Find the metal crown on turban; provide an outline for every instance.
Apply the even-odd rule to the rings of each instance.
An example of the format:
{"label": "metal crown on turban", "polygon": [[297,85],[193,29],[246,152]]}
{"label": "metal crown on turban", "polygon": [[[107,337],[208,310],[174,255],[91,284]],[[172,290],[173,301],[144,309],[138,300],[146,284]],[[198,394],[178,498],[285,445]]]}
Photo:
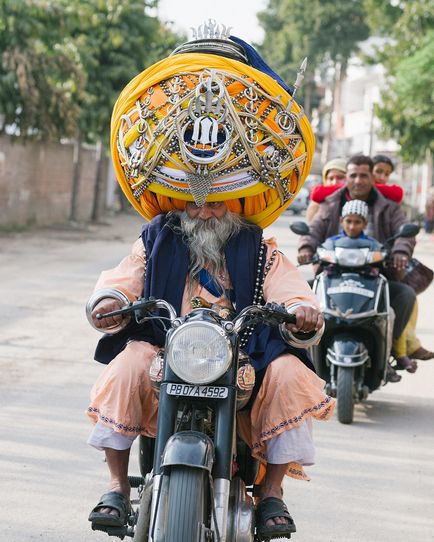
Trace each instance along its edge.
{"label": "metal crown on turban", "polygon": [[272,223],[292,201],[302,185],[309,171],[314,151],[314,135],[302,108],[294,101],[293,96],[303,77],[305,61],[293,89],[289,88],[262,60],[253,48],[239,39],[229,35],[229,29],[210,20],[195,31],[195,39],[180,46],[171,55],[142,72],[125,87],[114,107],[111,126],[111,151],[117,178],[126,196],[135,209],[148,220],[161,213],[184,208],[186,201],[194,201],[200,206],[206,202],[225,201],[229,209],[264,228]]}

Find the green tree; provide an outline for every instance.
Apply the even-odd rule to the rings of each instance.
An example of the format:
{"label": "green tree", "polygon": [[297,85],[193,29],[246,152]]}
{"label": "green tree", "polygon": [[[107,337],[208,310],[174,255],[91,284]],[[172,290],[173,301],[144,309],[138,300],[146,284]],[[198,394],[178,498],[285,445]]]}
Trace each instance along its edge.
{"label": "green tree", "polygon": [[[358,48],[358,44],[370,35],[362,0],[286,0],[269,0],[266,10],[258,14],[259,20],[265,31],[265,37],[261,50],[274,68],[290,83],[295,80],[295,74],[302,59],[307,56],[309,60],[308,71],[300,93],[307,116],[311,115],[312,108],[317,106],[326,128],[322,140],[322,160],[327,161],[335,128],[343,123],[340,102],[342,83],[345,77],[349,59]],[[321,91],[324,86],[330,86],[332,101],[331,106],[319,108]],[[335,120],[332,127],[332,112],[336,111]],[[317,85],[318,78],[322,84]]]}
{"label": "green tree", "polygon": [[[100,212],[104,170],[103,166],[110,132],[110,119],[113,106],[119,94],[126,84],[137,74],[173,49],[178,38],[171,32],[155,17],[148,15],[148,8],[155,7],[156,2],[151,0],[124,0],[120,3],[116,0],[76,0],[68,2],[70,33],[78,50],[87,76],[84,96],[80,103],[79,131],[77,137],[79,151],[82,140],[98,144],[99,158],[96,177],[92,218],[97,221]],[[75,204],[80,172],[80,162],[78,158],[76,165],[71,216],[74,220],[76,213]]]}
{"label": "green tree", "polygon": [[[332,66],[335,76],[335,81],[341,80],[345,74],[349,57],[357,50],[359,42],[365,40],[369,34],[369,29],[365,21],[365,14],[362,0],[312,0],[308,2],[304,0],[269,0],[266,10],[258,14],[259,21],[265,32],[265,38],[261,50],[274,68],[289,82],[295,79],[295,74],[302,59],[307,56],[309,60],[309,71],[313,75],[317,69],[324,71]],[[310,91],[315,84],[313,76],[306,80],[305,88]]]}
{"label": "green tree", "polygon": [[155,6],[156,2],[152,0],[124,0],[120,2],[116,0],[68,0],[70,24],[70,33],[78,50],[87,75],[84,98],[80,104],[81,112],[80,127],[86,141],[93,142],[100,140],[102,135],[107,138],[109,131],[111,113],[114,103],[124,86],[138,73],[170,52],[179,38],[162,25],[157,18],[148,14],[148,9]]}
{"label": "green tree", "polygon": [[[431,0],[414,0],[393,5],[387,0],[377,1],[377,16],[371,18],[370,23],[374,28],[389,33],[390,40],[376,53],[375,60],[385,66],[387,83],[382,94],[382,103],[376,109],[376,113],[382,123],[382,135],[396,138],[401,147],[400,154],[407,161],[411,163],[424,160],[426,154],[434,152],[434,14]],[[394,13],[388,18],[383,14]]]}
{"label": "green tree", "polygon": [[156,0],[27,0],[0,0],[0,133],[7,131],[21,138],[58,139],[69,137],[74,139],[76,147],[70,217],[75,220],[80,175],[82,142],[97,143],[100,152],[96,178],[93,217],[97,219],[101,200],[104,157],[109,137],[111,112],[116,98],[127,83],[138,73],[173,49],[178,38],[155,17],[148,13],[158,4]]}
{"label": "green tree", "polygon": [[32,0],[3,0],[0,4],[0,133],[4,133],[6,129],[23,138],[55,139],[73,135],[76,131],[80,111],[78,102],[83,93],[86,78],[77,49],[66,31],[67,19],[63,3]]}
{"label": "green tree", "polygon": [[364,7],[366,15],[366,21],[374,35],[389,36],[391,31],[401,16],[403,11],[403,2],[392,2],[389,0],[364,0]]}

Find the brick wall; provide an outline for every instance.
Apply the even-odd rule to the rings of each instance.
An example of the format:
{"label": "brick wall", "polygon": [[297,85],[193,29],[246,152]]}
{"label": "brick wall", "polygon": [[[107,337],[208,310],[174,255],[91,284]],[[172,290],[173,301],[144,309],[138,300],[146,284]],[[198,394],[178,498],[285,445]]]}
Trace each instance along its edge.
{"label": "brick wall", "polygon": [[[23,144],[0,135],[0,227],[9,227],[33,225],[45,225],[66,222],[70,214],[73,167],[73,144],[43,143],[31,142]],[[91,216],[96,167],[96,152],[94,148],[84,148],[82,152],[82,163],[78,199],[78,220],[88,221]]]}

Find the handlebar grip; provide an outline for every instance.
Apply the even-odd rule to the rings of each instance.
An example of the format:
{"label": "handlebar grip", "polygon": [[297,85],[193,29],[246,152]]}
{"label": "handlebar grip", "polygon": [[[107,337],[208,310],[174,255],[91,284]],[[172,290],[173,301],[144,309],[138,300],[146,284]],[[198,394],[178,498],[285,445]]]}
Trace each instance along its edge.
{"label": "handlebar grip", "polygon": [[290,324],[296,324],[296,316],[295,314],[287,313],[287,315],[285,315],[284,322]]}
{"label": "handlebar grip", "polygon": [[125,309],[121,309],[113,311],[106,313],[97,313],[96,318],[97,320],[101,320],[107,317],[115,316],[120,315],[125,315]]}
{"label": "handlebar grip", "polygon": [[156,304],[156,300],[152,298],[147,299],[141,298],[136,301],[131,302],[117,310],[102,314],[100,313],[96,315],[96,319],[100,320],[104,318],[109,317],[120,315],[124,317],[129,316],[138,311],[146,311],[153,310]]}

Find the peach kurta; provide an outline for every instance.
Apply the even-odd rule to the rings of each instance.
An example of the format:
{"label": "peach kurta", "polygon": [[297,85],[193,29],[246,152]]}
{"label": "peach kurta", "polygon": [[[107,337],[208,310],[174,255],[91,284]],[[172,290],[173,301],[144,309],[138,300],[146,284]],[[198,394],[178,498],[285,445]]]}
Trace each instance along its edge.
{"label": "peach kurta", "polygon": [[[326,419],[332,415],[335,401],[323,393],[324,382],[293,355],[287,354],[279,357],[268,366],[263,382],[250,413],[243,412],[238,415],[238,425],[241,436],[251,447],[253,456],[264,462],[266,458],[266,444],[268,440],[288,430],[299,427],[309,418]],[[91,404],[87,412],[94,424],[98,421],[127,436],[142,434],[155,437],[158,402],[149,381],[149,367],[158,348],[144,342],[130,341],[125,348],[103,371],[92,389]],[[283,254],[277,251],[273,264],[264,281],[264,297],[267,302],[273,301],[290,306],[297,303],[303,303],[318,306],[316,299],[300,272],[291,264]],[[144,252],[142,240],[138,239],[133,246],[132,253],[113,269],[102,272],[95,289],[114,288],[123,292],[131,301],[142,295],[144,271]],[[187,278],[184,290],[181,315],[189,313],[192,308],[190,302],[191,297],[200,295],[210,303],[222,303],[222,298],[216,298],[196,282],[190,285]],[[306,478],[301,465],[293,463],[289,466],[288,475]],[[275,239],[266,241],[268,260],[277,248]]]}

